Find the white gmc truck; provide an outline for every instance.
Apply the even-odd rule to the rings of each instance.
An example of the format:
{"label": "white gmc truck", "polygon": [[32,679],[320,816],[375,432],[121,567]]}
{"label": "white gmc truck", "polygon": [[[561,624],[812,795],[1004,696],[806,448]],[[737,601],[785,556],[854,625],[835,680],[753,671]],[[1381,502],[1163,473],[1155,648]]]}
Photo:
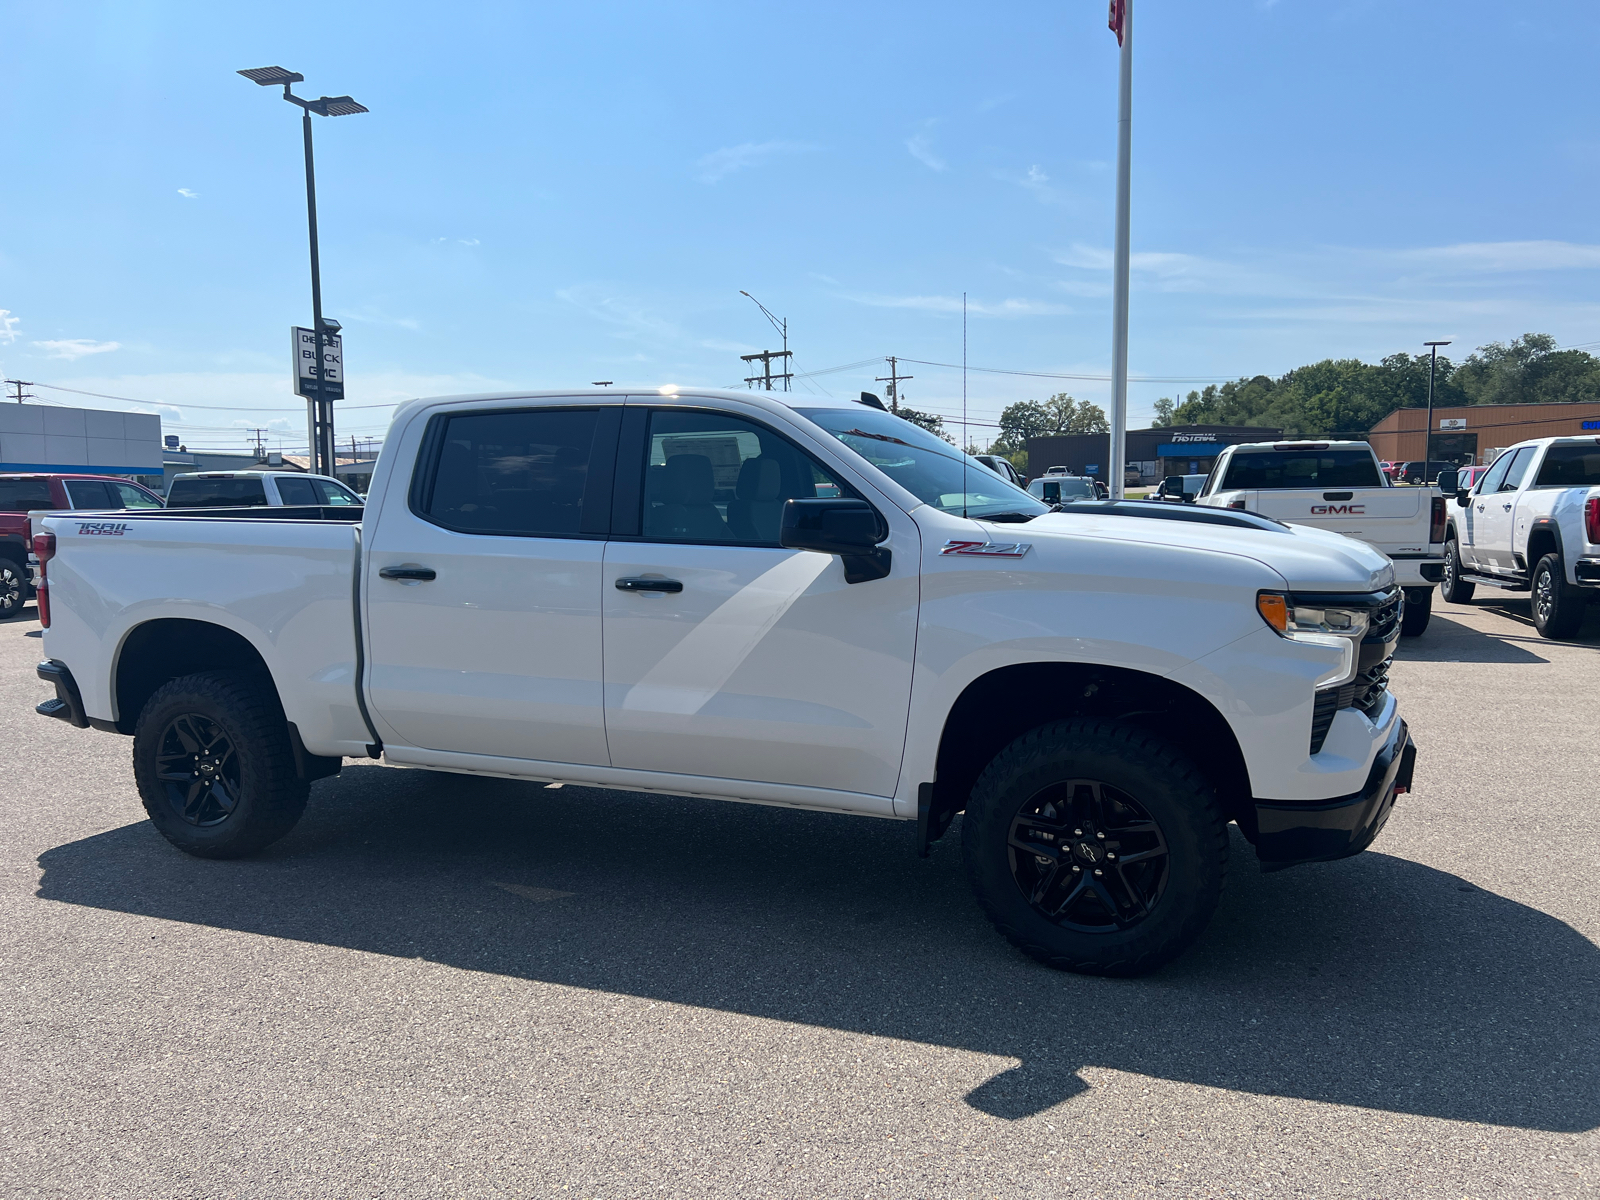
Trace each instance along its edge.
{"label": "white gmc truck", "polygon": [[1436,487],[1394,487],[1368,442],[1293,441],[1234,445],[1223,452],[1196,501],[1198,505],[1256,512],[1288,523],[1327,529],[1369,544],[1391,560],[1404,595],[1401,636],[1420,636],[1430,621],[1434,585],[1442,581],[1444,567],[1445,498]]}
{"label": "white gmc truck", "polygon": [[1081,501],[1056,512],[929,433],[865,404],[809,400],[793,407],[766,393],[664,390],[630,394],[584,391],[417,400],[397,411],[364,508],[37,515],[48,716],[133,737],[133,772],[150,821],[180,850],[217,859],[249,854],[286,834],[306,807],[309,784],[357,756],[443,771],[727,799],[915,822],[921,852],[960,814],[970,882],[1001,932],[1029,955],[1066,970],[1129,975],[1165,962],[1198,936],[1217,906],[1235,822],[1267,868],[1346,857],[1369,846],[1411,780],[1415,752],[1386,682],[1401,606],[1390,562],[1360,542],[1243,513],[1150,503]]}
{"label": "white gmc truck", "polygon": [[1537,438],[1506,449],[1471,488],[1456,491],[1447,522],[1443,592],[1451,603],[1468,603],[1479,585],[1515,591],[1531,591],[1531,612],[1537,631],[1546,638],[1566,638],[1577,634],[1588,604],[1600,596],[1600,437]]}

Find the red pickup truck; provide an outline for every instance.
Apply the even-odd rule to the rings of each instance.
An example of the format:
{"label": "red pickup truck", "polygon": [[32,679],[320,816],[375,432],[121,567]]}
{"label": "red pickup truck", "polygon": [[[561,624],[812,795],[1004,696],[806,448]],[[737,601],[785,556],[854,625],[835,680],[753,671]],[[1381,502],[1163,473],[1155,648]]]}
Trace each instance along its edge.
{"label": "red pickup truck", "polygon": [[157,494],[126,479],[110,476],[81,474],[0,474],[0,622],[20,615],[33,592],[28,549],[31,537],[27,513],[38,510],[103,510],[163,508],[164,503]]}

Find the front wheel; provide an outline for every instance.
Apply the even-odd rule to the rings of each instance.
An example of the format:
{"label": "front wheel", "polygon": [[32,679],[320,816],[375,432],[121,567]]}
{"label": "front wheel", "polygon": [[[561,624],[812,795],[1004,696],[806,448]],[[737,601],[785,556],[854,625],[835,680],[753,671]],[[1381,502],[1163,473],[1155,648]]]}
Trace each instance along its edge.
{"label": "front wheel", "polygon": [[1543,556],[1535,566],[1531,587],[1532,613],[1535,628],[1542,637],[1553,639],[1566,639],[1576,635],[1585,616],[1586,598],[1582,591],[1566,583],[1564,567],[1559,554],[1551,553]]}
{"label": "front wheel", "polygon": [[27,575],[25,569],[12,559],[0,559],[0,621],[10,620],[22,615],[27,599]]}
{"label": "front wheel", "polygon": [[168,682],[150,697],[137,719],[133,747],[135,780],[148,816],[165,838],[182,851],[204,858],[235,858],[253,854],[288,833],[302,814],[308,798],[308,785],[296,773],[286,720],[270,682],[242,672],[215,671],[186,676]]}
{"label": "front wheel", "polygon": [[1433,594],[1432,586],[1425,588],[1407,588],[1404,593],[1404,607],[1401,625],[1401,635],[1405,637],[1416,637],[1424,632],[1430,622]]}
{"label": "front wheel", "polygon": [[1445,544],[1445,557],[1441,590],[1445,601],[1454,604],[1465,604],[1472,601],[1475,591],[1475,585],[1462,579],[1462,567],[1457,539],[1452,538]]}
{"label": "front wheel", "polygon": [[1173,746],[1140,728],[1116,722],[1076,719],[1043,726],[1017,739],[989,764],[974,787],[963,823],[964,859],[971,884],[990,919],[1013,945],[1049,966],[1088,974],[1128,976],[1150,971],[1179,955],[1206,928],[1220,900],[1228,853],[1227,828],[1211,786],[1192,763]]}

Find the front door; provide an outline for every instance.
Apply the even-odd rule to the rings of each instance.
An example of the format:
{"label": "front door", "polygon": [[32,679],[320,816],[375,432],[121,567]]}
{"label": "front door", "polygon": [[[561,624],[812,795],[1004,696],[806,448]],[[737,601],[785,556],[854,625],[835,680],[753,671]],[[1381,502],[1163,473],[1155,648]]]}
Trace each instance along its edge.
{"label": "front door", "polygon": [[1500,472],[1498,463],[1491,473],[1482,492],[1474,497],[1474,556],[1480,568],[1499,573],[1513,573],[1517,569],[1511,553],[1513,514],[1518,489],[1535,453],[1535,447],[1523,447],[1515,451],[1504,472]]}
{"label": "front door", "polygon": [[620,406],[496,408],[433,417],[408,498],[399,477],[366,547],[363,587],[369,644],[371,706],[389,740],[429,750],[573,764],[607,765],[602,699],[600,594],[602,561]]}
{"label": "front door", "polygon": [[886,578],[848,585],[840,558],[778,546],[779,521],[786,499],[856,494],[835,474],[776,431],[743,417],[702,409],[652,409],[630,463],[627,438],[618,464],[618,531],[606,548],[603,589],[607,733],[613,765],[643,770],[890,796],[895,790],[905,738],[918,605],[918,548],[915,525],[899,510],[883,513],[891,525],[892,570]]}

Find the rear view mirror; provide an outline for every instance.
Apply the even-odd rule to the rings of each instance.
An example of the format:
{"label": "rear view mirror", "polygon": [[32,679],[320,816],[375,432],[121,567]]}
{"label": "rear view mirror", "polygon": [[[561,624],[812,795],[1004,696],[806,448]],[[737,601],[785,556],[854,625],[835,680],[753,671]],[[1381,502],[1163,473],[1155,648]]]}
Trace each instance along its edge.
{"label": "rear view mirror", "polygon": [[1447,469],[1440,472],[1437,478],[1436,483],[1442,493],[1450,493],[1458,490],[1459,471],[1455,469]]}
{"label": "rear view mirror", "polygon": [[784,505],[779,536],[779,544],[787,548],[806,550],[842,556],[847,584],[863,582],[888,576],[891,564],[891,552],[877,544],[888,536],[888,531],[880,515],[867,502],[857,499],[790,499]]}

